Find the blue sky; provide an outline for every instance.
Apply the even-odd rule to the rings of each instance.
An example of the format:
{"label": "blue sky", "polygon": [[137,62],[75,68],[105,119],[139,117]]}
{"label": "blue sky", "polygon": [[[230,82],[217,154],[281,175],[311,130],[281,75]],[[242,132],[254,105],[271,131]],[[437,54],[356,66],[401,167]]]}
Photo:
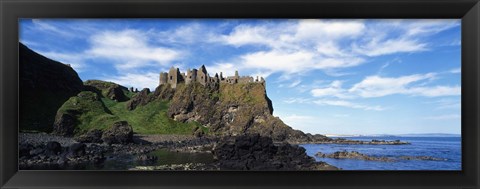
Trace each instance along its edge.
{"label": "blue sky", "polygon": [[130,87],[155,89],[158,84],[159,72],[166,71],[173,65],[184,71],[188,68],[197,68],[205,63],[208,73],[223,72],[224,76],[232,75],[237,69],[241,75],[262,76],[267,80],[267,92],[274,104],[274,114],[292,127],[306,132],[325,134],[393,134],[420,133],[461,133],[460,113],[461,65],[461,33],[460,20],[296,20],[276,19],[272,20],[164,19],[21,19],[20,24],[20,41],[30,48],[51,59],[70,64],[79,74],[82,80],[97,79],[111,81]]}

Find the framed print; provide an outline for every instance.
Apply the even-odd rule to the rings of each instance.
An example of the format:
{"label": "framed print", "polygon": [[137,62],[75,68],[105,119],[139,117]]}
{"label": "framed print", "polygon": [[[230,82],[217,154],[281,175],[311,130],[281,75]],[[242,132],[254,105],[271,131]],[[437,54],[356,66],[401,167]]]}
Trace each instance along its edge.
{"label": "framed print", "polygon": [[119,1],[6,1],[1,4],[2,14],[1,113],[1,182],[3,188],[56,187],[76,188],[115,187],[233,187],[247,188],[258,187],[293,188],[303,186],[315,188],[478,188],[478,137],[479,5],[477,1],[355,1],[304,1],[298,2],[276,1],[207,1],[189,2],[149,1],[141,2]]}

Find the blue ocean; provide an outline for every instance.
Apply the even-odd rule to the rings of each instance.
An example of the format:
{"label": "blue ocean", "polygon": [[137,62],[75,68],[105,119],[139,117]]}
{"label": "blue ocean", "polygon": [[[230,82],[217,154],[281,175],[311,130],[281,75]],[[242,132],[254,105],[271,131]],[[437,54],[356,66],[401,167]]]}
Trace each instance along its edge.
{"label": "blue ocean", "polygon": [[[332,144],[307,144],[299,145],[305,148],[308,155],[314,157],[318,161],[323,161],[340,168],[344,170],[461,170],[461,137],[346,137],[347,139],[371,141],[372,140],[398,140],[410,142],[412,144],[404,145],[354,145]],[[326,153],[328,154],[343,150],[350,151],[357,151],[368,156],[379,157],[386,157],[399,160],[392,162],[371,161],[351,159],[320,158],[313,156],[318,152]],[[401,156],[428,156],[445,160],[407,160],[397,159]]]}

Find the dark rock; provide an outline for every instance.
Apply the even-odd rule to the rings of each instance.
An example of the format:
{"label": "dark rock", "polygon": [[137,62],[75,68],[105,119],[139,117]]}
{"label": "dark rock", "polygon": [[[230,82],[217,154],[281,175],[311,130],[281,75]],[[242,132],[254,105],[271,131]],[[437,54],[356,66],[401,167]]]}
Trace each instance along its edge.
{"label": "dark rock", "polygon": [[408,160],[418,160],[435,161],[445,161],[449,159],[439,158],[437,158],[429,156],[402,156],[400,157],[399,158],[399,159]]}
{"label": "dark rock", "polygon": [[343,138],[331,139],[329,138],[325,140],[319,140],[311,142],[313,143],[332,144],[346,144],[351,145],[349,144],[358,145],[407,145],[411,143],[407,142],[406,142],[398,140],[389,141],[383,140],[377,140],[365,141],[351,140]]}
{"label": "dark rock", "polygon": [[68,152],[67,156],[71,157],[75,157],[84,156],[86,153],[86,145],[82,143],[74,143],[76,144],[72,144],[68,149]]}
{"label": "dark rock", "polygon": [[39,147],[38,147],[34,149],[29,152],[30,155],[32,156],[36,156],[41,154],[44,153],[45,150],[43,148]]}
{"label": "dark rock", "polygon": [[48,142],[46,146],[45,153],[48,155],[57,155],[62,151],[62,147],[61,144],[55,141],[52,141]]}
{"label": "dark rock", "polygon": [[101,143],[103,142],[102,137],[103,131],[102,131],[98,129],[93,129],[82,135],[74,139],[77,141],[83,143]]}
{"label": "dark rock", "polygon": [[196,137],[202,137],[206,134],[205,133],[201,128],[197,127],[193,130],[193,135]]}
{"label": "dark rock", "polygon": [[393,161],[392,159],[385,157],[373,157],[360,153],[356,151],[350,151],[352,152],[344,151],[338,151],[331,154],[324,154],[320,152],[316,153],[315,156],[323,158],[345,159],[356,159],[370,161],[378,161],[389,162]]}
{"label": "dark rock", "polygon": [[112,127],[104,131],[102,135],[102,139],[105,143],[110,144],[125,144],[133,142],[133,130],[131,126],[125,121],[118,121],[120,122],[115,122]]}
{"label": "dark rock", "polygon": [[127,102],[126,107],[129,110],[134,110],[137,106],[142,105],[144,105],[150,102],[151,100],[149,97],[150,92],[149,88],[144,88],[141,92],[135,95],[131,100]]}
{"label": "dark rock", "polygon": [[64,157],[60,157],[57,161],[56,163],[61,167],[63,167],[67,165],[68,161],[68,159]]}
{"label": "dark rock", "polygon": [[304,148],[297,146],[284,143],[276,145],[273,142],[271,138],[261,136],[257,134],[255,135],[247,135],[235,137],[234,141],[227,139],[220,142],[213,150],[214,157],[217,161],[221,169],[232,170],[313,170],[326,168],[326,166],[319,166],[318,164],[313,158],[306,155]]}
{"label": "dark rock", "polygon": [[53,125],[54,130],[54,134],[60,135],[63,136],[73,136],[77,123],[77,119],[75,115],[78,114],[76,111],[67,111],[66,113],[60,112],[59,112],[55,118],[55,121]]}
{"label": "dark rock", "polygon": [[28,157],[30,156],[30,152],[33,148],[34,147],[30,144],[27,144],[23,143],[19,145],[19,157]]}

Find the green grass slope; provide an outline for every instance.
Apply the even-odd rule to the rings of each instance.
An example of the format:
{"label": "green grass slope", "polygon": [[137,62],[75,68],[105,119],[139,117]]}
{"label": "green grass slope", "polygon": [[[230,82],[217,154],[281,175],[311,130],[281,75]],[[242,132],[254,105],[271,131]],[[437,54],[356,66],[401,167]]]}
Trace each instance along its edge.
{"label": "green grass slope", "polygon": [[156,100],[147,104],[143,106],[139,106],[135,109],[131,111],[126,109],[126,102],[116,102],[107,98],[102,98],[102,100],[110,111],[121,119],[127,121],[133,128],[134,132],[142,134],[183,134],[187,135],[192,133],[195,128],[200,127],[205,132],[209,131],[197,122],[183,123],[175,121],[167,116],[167,112],[169,105],[169,101]]}
{"label": "green grass slope", "polygon": [[[127,121],[132,127],[135,133],[142,134],[175,134],[190,135],[198,128],[202,129],[204,133],[208,133],[208,129],[196,122],[192,122],[184,123],[176,121],[168,117],[167,113],[170,101],[160,100],[155,100],[143,106],[139,106],[135,109],[131,111],[127,110],[126,105],[129,101],[121,102],[116,101],[104,96],[102,92],[83,91],[76,96],[72,97],[60,107],[57,114],[73,114],[76,119],[76,128],[73,134],[79,135],[93,129],[98,129],[103,130],[109,128],[115,121]],[[135,94],[127,90],[123,92],[128,98],[132,98]],[[97,84],[101,84],[100,81],[95,81]],[[108,85],[109,83],[104,84]]]}

